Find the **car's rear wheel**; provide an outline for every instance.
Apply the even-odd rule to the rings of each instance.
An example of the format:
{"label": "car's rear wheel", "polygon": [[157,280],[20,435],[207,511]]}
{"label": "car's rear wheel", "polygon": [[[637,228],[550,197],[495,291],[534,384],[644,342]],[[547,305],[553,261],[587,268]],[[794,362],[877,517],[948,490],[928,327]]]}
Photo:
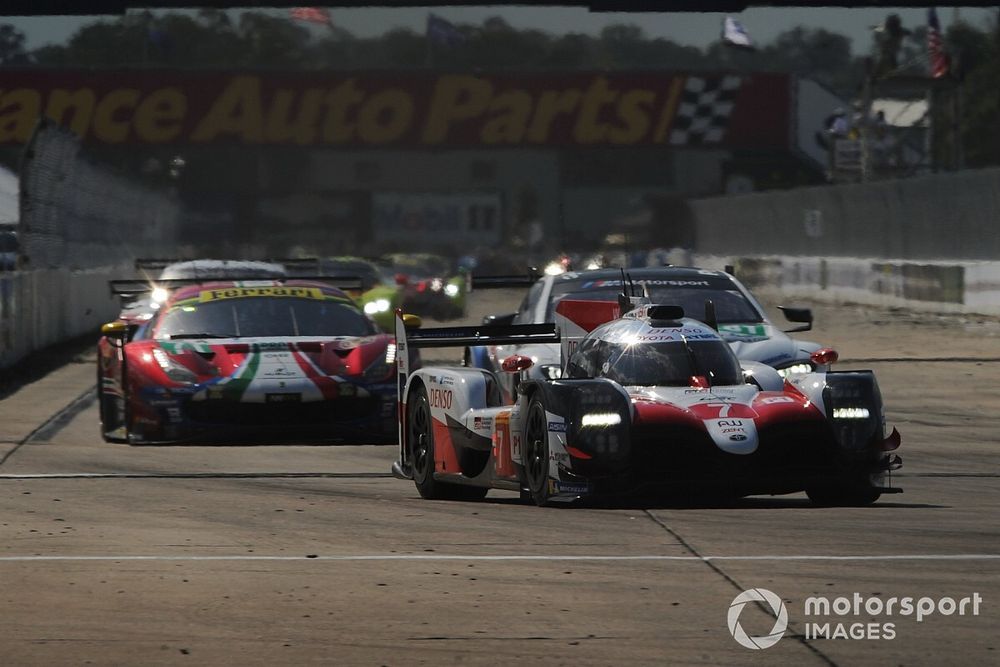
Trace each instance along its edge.
{"label": "car's rear wheel", "polygon": [[459,500],[482,500],[486,495],[489,488],[454,484],[439,481],[434,478],[435,466],[435,456],[432,418],[426,391],[423,385],[419,385],[411,393],[407,403],[407,439],[410,449],[414,483],[421,496],[426,499]]}
{"label": "car's rear wheel", "polygon": [[549,467],[548,426],[544,406],[541,400],[537,396],[532,398],[529,404],[525,426],[525,452],[523,461],[526,492],[522,496],[527,495],[536,505],[543,506],[550,501]]}

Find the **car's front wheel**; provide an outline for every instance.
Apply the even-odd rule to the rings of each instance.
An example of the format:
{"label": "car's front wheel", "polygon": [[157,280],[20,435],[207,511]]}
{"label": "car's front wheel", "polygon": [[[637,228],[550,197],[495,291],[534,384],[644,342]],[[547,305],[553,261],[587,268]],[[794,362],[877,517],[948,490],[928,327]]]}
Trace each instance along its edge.
{"label": "car's front wheel", "polygon": [[421,496],[426,499],[459,500],[480,500],[485,497],[488,491],[487,487],[480,487],[446,483],[435,479],[435,449],[432,419],[426,389],[419,384],[412,392],[407,403],[407,440],[410,451],[414,483]]}
{"label": "car's front wheel", "polygon": [[550,501],[548,427],[544,406],[541,400],[536,396],[530,400],[524,429],[525,446],[523,463],[524,471],[525,492],[521,497],[528,496],[536,505],[543,506]]}

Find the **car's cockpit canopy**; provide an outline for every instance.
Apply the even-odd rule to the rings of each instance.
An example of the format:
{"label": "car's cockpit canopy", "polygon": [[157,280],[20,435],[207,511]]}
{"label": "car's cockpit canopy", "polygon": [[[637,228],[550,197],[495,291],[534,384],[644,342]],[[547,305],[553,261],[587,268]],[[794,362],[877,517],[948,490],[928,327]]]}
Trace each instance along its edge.
{"label": "car's cockpit canopy", "polygon": [[601,326],[585,337],[568,360],[565,376],[571,378],[607,378],[625,386],[690,386],[693,378],[703,378],[708,385],[735,385],[744,383],[741,365],[729,345],[712,329],[700,322],[688,318],[672,321],[634,318],[618,320]]}

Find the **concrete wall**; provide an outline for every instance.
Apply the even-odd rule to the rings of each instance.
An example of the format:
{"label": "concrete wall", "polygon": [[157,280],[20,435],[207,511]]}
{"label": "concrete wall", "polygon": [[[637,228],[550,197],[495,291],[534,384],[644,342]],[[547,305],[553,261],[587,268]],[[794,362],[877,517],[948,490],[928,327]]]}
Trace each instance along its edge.
{"label": "concrete wall", "polygon": [[131,275],[131,269],[107,267],[77,271],[59,269],[9,272],[0,272],[0,369],[10,366],[31,352],[97,330],[101,324],[114,319],[119,311],[118,301],[109,295],[108,280],[125,275]]}
{"label": "concrete wall", "polygon": [[774,256],[704,255],[695,253],[689,259],[693,265],[716,269],[732,264],[738,278],[756,292],[830,302],[848,302],[935,312],[952,312],[1000,315],[1000,261],[992,262],[959,261],[919,262],[879,259]]}
{"label": "concrete wall", "polygon": [[703,254],[777,255],[827,257],[877,257],[896,260],[1000,260],[1000,170],[996,168],[856,185],[826,186],[697,200],[691,202],[697,228],[696,251]]}

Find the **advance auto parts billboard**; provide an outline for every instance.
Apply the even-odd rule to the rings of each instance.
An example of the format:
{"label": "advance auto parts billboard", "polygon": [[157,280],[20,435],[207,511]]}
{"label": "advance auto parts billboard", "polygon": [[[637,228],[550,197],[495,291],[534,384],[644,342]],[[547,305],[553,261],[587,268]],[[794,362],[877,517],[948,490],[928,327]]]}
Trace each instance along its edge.
{"label": "advance auto parts billboard", "polygon": [[737,148],[782,148],[790,144],[790,84],[787,75],[636,72],[518,74],[270,73],[185,72],[157,70],[71,71],[2,69],[0,73],[0,144],[25,143],[41,114],[73,129],[84,141],[107,144],[208,144],[218,142],[253,144],[366,147],[615,146],[644,145],[703,146]]}
{"label": "advance auto parts billboard", "polygon": [[468,248],[499,243],[501,238],[501,196],[497,193],[417,193],[383,192],[374,194],[372,200],[373,235],[376,242],[390,242],[398,245],[417,244],[421,248],[431,244],[437,247]]}

